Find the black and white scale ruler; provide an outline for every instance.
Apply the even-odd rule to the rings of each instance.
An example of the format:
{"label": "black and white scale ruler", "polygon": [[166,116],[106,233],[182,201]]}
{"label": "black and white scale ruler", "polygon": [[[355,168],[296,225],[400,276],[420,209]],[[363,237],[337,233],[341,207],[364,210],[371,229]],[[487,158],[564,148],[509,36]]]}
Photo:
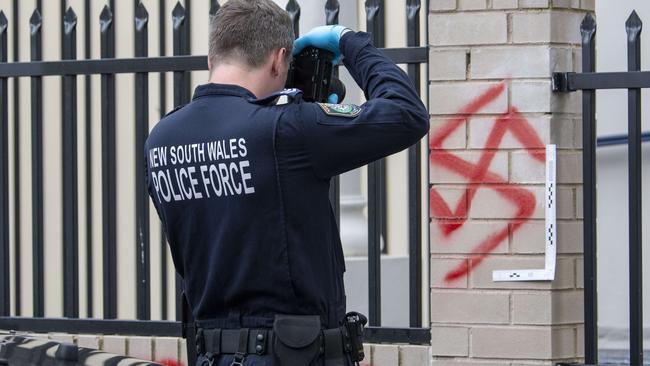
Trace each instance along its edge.
{"label": "black and white scale ruler", "polygon": [[545,208],[545,267],[542,269],[527,269],[499,270],[493,271],[493,281],[497,282],[512,281],[554,281],[556,264],[556,237],[557,239],[556,230],[556,145],[546,145],[546,173],[545,196],[546,203]]}

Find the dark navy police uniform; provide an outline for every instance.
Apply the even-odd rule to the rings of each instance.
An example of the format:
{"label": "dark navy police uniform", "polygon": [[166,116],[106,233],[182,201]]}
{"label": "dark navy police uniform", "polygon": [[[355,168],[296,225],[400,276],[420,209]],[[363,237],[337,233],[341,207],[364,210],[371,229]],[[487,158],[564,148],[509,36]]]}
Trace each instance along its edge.
{"label": "dark navy police uniform", "polygon": [[[336,328],[345,313],[346,298],[343,286],[344,260],[340,239],[329,199],[330,178],[404,149],[415,143],[427,133],[429,116],[407,75],[370,44],[370,37],[364,32],[348,32],[341,39],[340,44],[345,66],[364,91],[368,101],[361,106],[310,103],[303,101],[298,90],[288,90],[259,100],[245,88],[234,85],[208,84],[197,87],[191,102],[167,115],[155,126],[146,143],[147,183],[152,200],[163,223],[176,269],[181,276],[194,318],[200,327],[211,328],[271,327],[274,314],[320,315],[323,327]],[[276,105],[278,95],[288,95],[288,104]]]}

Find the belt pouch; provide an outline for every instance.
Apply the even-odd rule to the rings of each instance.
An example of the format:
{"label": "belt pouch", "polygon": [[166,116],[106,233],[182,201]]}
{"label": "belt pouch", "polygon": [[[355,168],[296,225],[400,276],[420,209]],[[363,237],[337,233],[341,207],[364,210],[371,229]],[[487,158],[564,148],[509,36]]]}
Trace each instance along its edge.
{"label": "belt pouch", "polygon": [[281,366],[303,366],[310,365],[320,353],[322,344],[321,335],[321,324],[319,316],[306,316],[276,315],[273,326],[274,336],[274,352]]}

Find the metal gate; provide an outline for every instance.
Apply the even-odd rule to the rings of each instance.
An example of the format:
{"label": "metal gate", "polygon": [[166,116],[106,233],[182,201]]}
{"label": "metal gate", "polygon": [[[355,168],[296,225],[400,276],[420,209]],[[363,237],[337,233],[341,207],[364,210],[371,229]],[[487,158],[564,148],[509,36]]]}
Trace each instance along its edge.
{"label": "metal gate", "polygon": [[[42,61],[43,23],[41,0],[30,18],[30,40],[31,62],[16,62],[19,45],[16,31],[20,26],[16,10],[11,23],[0,11],[0,329],[22,331],[167,336],[180,336],[186,332],[181,323],[181,298],[177,279],[176,321],[165,321],[167,311],[165,285],[160,293],[163,321],[151,321],[150,245],[166,246],[166,242],[152,243],[150,237],[148,196],[143,177],[143,146],[147,136],[149,116],[149,73],[159,73],[163,82],[168,71],[173,73],[173,106],[187,103],[191,97],[189,71],[207,70],[206,56],[190,56],[189,0],[177,3],[172,12],[173,56],[165,56],[165,1],[160,0],[160,36],[161,54],[153,58],[148,55],[148,13],[141,1],[135,0],[135,58],[115,59],[115,27],[114,0],[104,7],[99,17],[101,59],[90,59],[90,0],[85,0],[85,59],[77,60],[77,16],[72,8],[65,9],[65,1],[61,1],[62,31],[62,61]],[[422,322],[422,255],[428,252],[421,236],[422,224],[421,143],[409,148],[409,205],[409,253],[409,278],[410,328],[389,328],[381,326],[380,236],[386,229],[386,175],[383,160],[372,164],[368,167],[369,298],[369,327],[366,338],[367,342],[386,342],[424,344],[430,343],[430,331]],[[133,239],[133,260],[136,264],[136,298],[137,320],[117,320],[117,305],[116,186],[116,74],[134,74],[135,106],[133,124],[135,136],[135,171],[133,177],[136,201],[134,206],[136,235]],[[43,91],[42,78],[56,75],[62,79],[62,117],[61,134],[63,170],[62,174],[63,290],[63,318],[44,318],[45,299],[43,185],[43,123],[48,120],[43,114]],[[78,116],[77,80],[83,75],[87,86],[92,83],[91,75],[101,75],[101,133],[102,209],[103,304],[92,304],[92,234],[79,238],[79,208],[82,204],[89,213],[93,210],[92,185],[79,203],[78,181],[80,164],[86,168],[86,180],[90,181],[90,135],[92,118],[91,87],[85,89],[85,116]],[[420,91],[420,65],[428,63],[428,49],[420,45],[420,0],[408,0],[405,7],[407,47],[382,49],[396,63],[407,64],[408,75]],[[9,197],[10,164],[8,147],[10,136],[14,144],[13,184],[17,189],[30,186],[32,198],[32,256],[33,283],[23,283],[20,277],[21,256],[20,245],[20,204],[14,204],[14,211],[10,213],[10,200],[18,203],[19,191],[15,191],[13,199]],[[374,45],[383,48],[385,31],[384,0],[368,0],[365,4],[368,31],[372,33]],[[19,169],[20,150],[18,130],[31,128],[32,182],[23,182],[15,170]],[[31,127],[20,124],[18,78],[31,79]],[[32,287],[34,312],[28,317],[20,315],[21,290]],[[337,0],[323,1],[326,24],[337,24],[340,7]],[[78,126],[84,122],[86,137],[86,162],[78,159]],[[301,7],[296,0],[290,0],[286,6],[297,34]],[[79,263],[85,267],[88,298],[79,299]],[[334,180],[331,191],[332,203],[338,215],[339,199],[338,180]],[[14,62],[8,62],[8,34],[13,32]],[[161,86],[161,115],[166,112],[164,82]],[[14,110],[13,136],[9,135],[9,108]],[[219,9],[219,3],[215,0],[209,0],[211,17]],[[9,105],[9,80],[14,82],[13,106]],[[100,305],[103,309],[104,319],[92,319],[93,314]],[[84,306],[89,318],[79,319],[79,306]],[[85,246],[86,258],[79,258],[79,243]],[[160,260],[163,269],[168,259],[162,249]],[[93,215],[87,215],[85,225],[93,226]],[[162,283],[169,281],[164,271],[160,274]],[[9,215],[17,218],[10,228]],[[10,234],[13,230],[15,238],[11,246]],[[10,314],[12,301],[17,312]],[[17,0],[13,0],[14,9],[19,9]],[[10,251],[15,259],[10,266]]]}
{"label": "metal gate", "polygon": [[590,13],[586,15],[581,25],[582,45],[582,73],[554,73],[553,78],[553,91],[560,92],[582,91],[583,134],[584,220],[584,275],[585,281],[584,300],[585,322],[585,364],[594,365],[598,364],[597,282],[596,227],[597,222],[596,199],[596,90],[605,89],[628,89],[628,135],[598,139],[598,146],[620,143],[628,143],[629,195],[628,199],[629,217],[629,261],[630,365],[643,365],[643,315],[642,278],[642,205],[641,199],[642,185],[642,164],[641,143],[649,138],[650,134],[641,132],[641,88],[650,88],[650,71],[641,71],[641,37],[642,23],[636,12],[632,12],[626,23],[628,72],[596,72],[595,61],[595,47],[596,21]]}

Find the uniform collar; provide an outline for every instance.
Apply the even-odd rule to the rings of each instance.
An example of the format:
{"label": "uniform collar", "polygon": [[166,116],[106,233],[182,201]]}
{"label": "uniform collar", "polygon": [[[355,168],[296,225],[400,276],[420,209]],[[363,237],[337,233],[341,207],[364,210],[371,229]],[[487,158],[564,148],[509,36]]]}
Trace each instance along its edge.
{"label": "uniform collar", "polygon": [[256,98],[254,94],[250,91],[245,88],[238,85],[226,84],[209,83],[197,86],[194,92],[193,99],[209,95],[225,95],[238,96],[248,98]]}

